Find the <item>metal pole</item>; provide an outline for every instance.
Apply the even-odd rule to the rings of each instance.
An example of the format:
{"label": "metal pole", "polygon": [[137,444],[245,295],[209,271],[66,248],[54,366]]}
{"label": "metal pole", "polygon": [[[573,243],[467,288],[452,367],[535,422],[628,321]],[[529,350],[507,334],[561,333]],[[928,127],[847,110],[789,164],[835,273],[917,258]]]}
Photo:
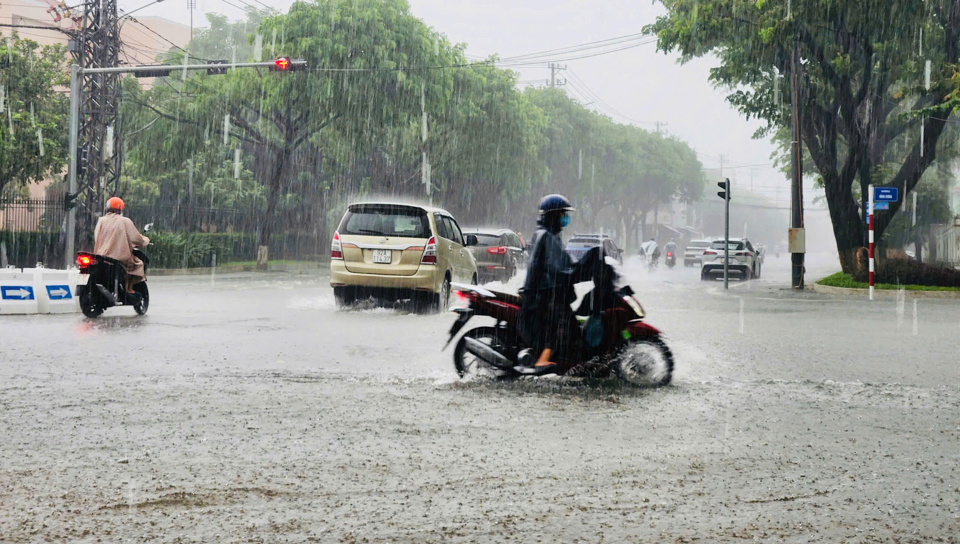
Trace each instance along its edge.
{"label": "metal pole", "polygon": [[[801,68],[800,59],[799,41],[795,39],[791,65],[793,81],[792,102],[792,158],[793,162],[791,196],[792,200],[791,207],[791,227],[795,229],[803,228],[802,175],[802,149],[799,110],[799,82],[800,78],[798,72]],[[791,253],[792,267],[792,288],[804,289],[804,253]]]}
{"label": "metal pole", "polygon": [[69,268],[72,262],[75,251],[76,225],[76,199],[78,188],[77,183],[79,114],[80,95],[81,89],[78,65],[74,64],[71,69],[70,113],[69,136],[69,174],[68,199],[72,199],[72,206],[68,211],[66,230],[66,239],[64,261],[64,268]]}
{"label": "metal pole", "polygon": [[730,215],[729,211],[730,207],[731,186],[729,179],[727,179],[727,186],[725,194],[725,230],[724,265],[724,288],[729,289],[729,231]]}
{"label": "metal pole", "polygon": [[869,193],[868,200],[868,247],[869,269],[869,300],[874,300],[874,223],[874,187],[871,183],[868,188]]}

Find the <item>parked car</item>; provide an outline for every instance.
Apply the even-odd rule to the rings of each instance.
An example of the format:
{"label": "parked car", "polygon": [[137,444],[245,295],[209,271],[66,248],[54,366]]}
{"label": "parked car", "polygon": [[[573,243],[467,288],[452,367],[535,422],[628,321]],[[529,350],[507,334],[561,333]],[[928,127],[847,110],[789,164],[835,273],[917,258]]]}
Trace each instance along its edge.
{"label": "parked car", "polygon": [[478,243],[475,235],[464,236],[456,220],[445,210],[423,206],[385,202],[350,204],[334,235],[331,250],[330,281],[337,305],[341,307],[351,305],[361,298],[375,297],[379,300],[413,299],[420,308],[443,310],[449,302],[451,282],[477,284],[478,277],[475,259],[467,248]]}
{"label": "parked car", "polygon": [[[729,243],[729,272],[731,277],[735,276],[744,281],[753,278],[759,278],[761,274],[761,264],[757,257],[757,253],[747,238],[730,238]],[[724,263],[724,239],[713,240],[711,245],[703,254],[702,258],[701,279],[705,281],[723,277]]]}
{"label": "parked car", "polygon": [[524,245],[520,238],[514,231],[507,229],[466,229],[464,234],[476,236],[478,244],[469,248],[477,264],[479,280],[483,282],[495,280],[505,282],[512,278],[525,263],[525,252]]}
{"label": "parked car", "polygon": [[711,245],[711,240],[701,239],[699,240],[691,240],[685,249],[684,258],[684,266],[692,266],[702,264],[702,258],[703,254]]}
{"label": "parked car", "polygon": [[603,246],[606,255],[614,258],[621,263],[623,262],[622,252],[608,235],[597,234],[575,234],[568,242],[566,246],[566,250],[571,257],[576,261],[580,259],[586,252],[595,247]]}

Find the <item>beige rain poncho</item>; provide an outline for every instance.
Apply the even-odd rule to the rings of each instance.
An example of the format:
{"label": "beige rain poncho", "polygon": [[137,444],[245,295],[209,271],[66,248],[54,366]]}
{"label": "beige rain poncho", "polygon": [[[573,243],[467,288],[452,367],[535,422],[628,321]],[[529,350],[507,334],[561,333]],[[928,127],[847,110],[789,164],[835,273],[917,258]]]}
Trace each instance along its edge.
{"label": "beige rain poncho", "polygon": [[141,282],[145,277],[144,266],[141,260],[133,256],[132,251],[134,247],[142,248],[149,244],[149,238],[141,235],[131,220],[116,213],[108,213],[99,219],[95,229],[95,244],[94,253],[114,259],[125,264],[127,274],[135,277]]}

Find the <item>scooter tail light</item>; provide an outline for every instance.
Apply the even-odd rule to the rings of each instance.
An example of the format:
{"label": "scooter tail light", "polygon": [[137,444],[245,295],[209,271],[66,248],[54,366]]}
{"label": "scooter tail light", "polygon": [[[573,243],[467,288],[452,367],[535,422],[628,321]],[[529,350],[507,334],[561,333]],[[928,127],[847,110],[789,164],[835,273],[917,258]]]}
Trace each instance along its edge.
{"label": "scooter tail light", "polygon": [[338,260],[343,260],[342,246],[340,239],[339,232],[335,232],[331,246],[331,259]]}
{"label": "scooter tail light", "polygon": [[435,237],[431,237],[428,241],[426,246],[421,260],[421,264],[437,264],[437,250],[436,241]]}
{"label": "scooter tail light", "polygon": [[88,267],[96,263],[92,256],[88,255],[77,255],[76,261],[79,267],[84,268]]}

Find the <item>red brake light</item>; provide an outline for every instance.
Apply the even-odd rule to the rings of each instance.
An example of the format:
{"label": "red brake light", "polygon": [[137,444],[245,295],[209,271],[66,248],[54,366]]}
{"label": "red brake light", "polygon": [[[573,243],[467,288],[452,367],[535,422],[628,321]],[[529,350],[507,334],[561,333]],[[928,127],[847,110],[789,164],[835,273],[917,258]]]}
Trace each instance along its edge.
{"label": "red brake light", "polygon": [[494,255],[505,255],[507,252],[507,247],[503,246],[498,246],[500,247],[491,247],[487,248],[487,252]]}
{"label": "red brake light", "polygon": [[88,255],[77,255],[77,264],[82,268],[89,267],[93,262],[92,257]]}
{"label": "red brake light", "polygon": [[331,259],[339,260],[343,260],[342,246],[340,240],[339,233],[335,232],[331,246]]}
{"label": "red brake light", "polygon": [[437,250],[435,237],[431,237],[428,241],[426,246],[421,260],[421,264],[437,264]]}
{"label": "red brake light", "polygon": [[719,254],[715,251],[709,250],[705,250],[703,254],[706,255],[716,255]]}
{"label": "red brake light", "polygon": [[668,252],[667,255],[668,257],[672,257],[673,255],[673,253],[672,252]]}

